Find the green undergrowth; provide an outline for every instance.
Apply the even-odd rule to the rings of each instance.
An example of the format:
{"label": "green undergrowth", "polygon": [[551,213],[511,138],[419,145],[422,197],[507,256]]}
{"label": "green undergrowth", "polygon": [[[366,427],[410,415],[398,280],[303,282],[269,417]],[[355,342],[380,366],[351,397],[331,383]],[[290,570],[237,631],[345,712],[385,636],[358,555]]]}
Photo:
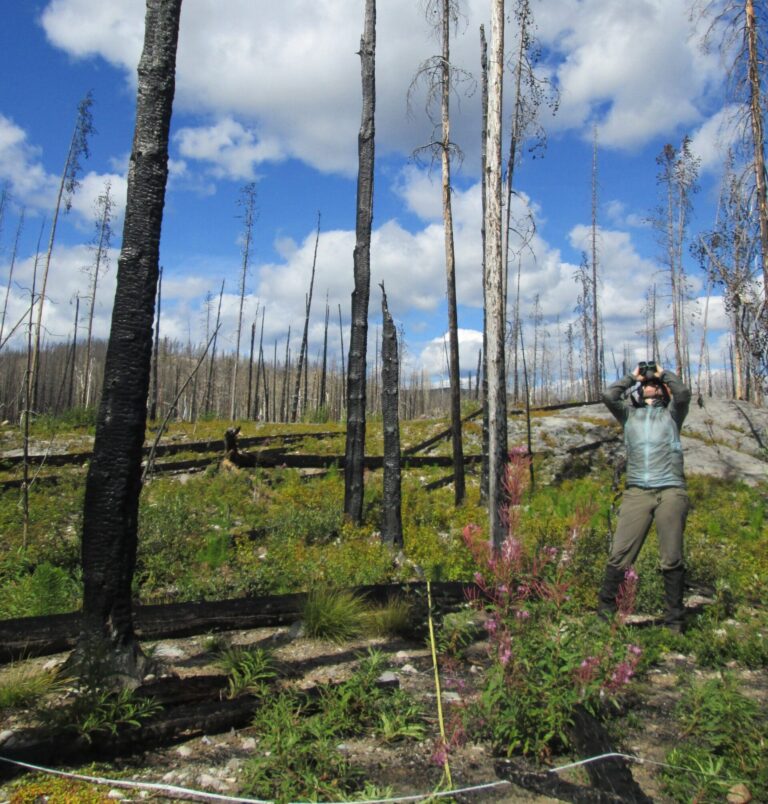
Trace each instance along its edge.
{"label": "green undergrowth", "polygon": [[[479,467],[467,473],[467,501],[456,509],[451,484],[426,492],[425,485],[446,476],[446,468],[427,467],[403,471],[402,501],[404,548],[398,555],[380,542],[379,529],[382,516],[381,472],[367,472],[363,524],[354,526],[343,516],[344,475],[336,470],[309,476],[288,468],[222,471],[214,464],[206,471],[181,478],[159,475],[145,486],[140,501],[139,552],[134,582],[135,598],[145,604],[288,593],[321,586],[347,587],[428,577],[437,580],[472,580],[473,563],[460,534],[470,522],[486,529],[487,515],[479,499]],[[79,540],[82,526],[84,475],[82,469],[62,470],[58,485],[33,484],[30,494],[30,520],[26,546],[22,542],[22,516],[18,488],[0,492],[0,618],[70,611],[77,607],[81,593]],[[759,602],[768,598],[768,553],[765,549],[767,489],[692,476],[688,484],[692,503],[686,534],[688,582],[696,589],[728,588],[735,601]],[[518,534],[528,548],[554,547],[563,551],[571,603],[575,611],[593,608],[621,495],[611,489],[612,471],[607,467],[588,476],[547,486],[541,483],[521,501]],[[638,562],[637,610],[658,614],[663,592],[654,530]],[[255,425],[243,422],[243,433],[265,435],[330,431],[344,438],[339,424]],[[171,427],[168,438],[193,440],[220,439],[225,423],[211,421]],[[403,423],[403,443],[417,443],[446,428],[444,419]],[[338,450],[334,439],[307,439],[294,446],[301,451]],[[376,453],[381,424],[370,424],[371,451]]]}
{"label": "green undergrowth", "polygon": [[667,754],[666,761],[669,766],[662,773],[666,793],[676,801],[706,804],[724,801],[731,788],[738,784],[746,785],[754,801],[768,801],[768,721],[765,710],[741,691],[735,677],[726,673],[709,680],[688,680],[675,712],[680,725],[679,745]]}
{"label": "green undergrowth", "polygon": [[256,754],[244,764],[242,790],[245,794],[279,802],[307,800],[348,800],[386,797],[390,791],[376,789],[366,784],[361,770],[353,765],[343,750],[342,740],[365,736],[385,742],[422,739],[426,731],[421,711],[409,695],[399,689],[387,690],[376,683],[386,666],[382,655],[372,652],[360,660],[358,668],[351,678],[340,684],[321,687],[317,698],[309,699],[300,692],[286,691],[273,696],[257,713],[252,724],[257,740]]}

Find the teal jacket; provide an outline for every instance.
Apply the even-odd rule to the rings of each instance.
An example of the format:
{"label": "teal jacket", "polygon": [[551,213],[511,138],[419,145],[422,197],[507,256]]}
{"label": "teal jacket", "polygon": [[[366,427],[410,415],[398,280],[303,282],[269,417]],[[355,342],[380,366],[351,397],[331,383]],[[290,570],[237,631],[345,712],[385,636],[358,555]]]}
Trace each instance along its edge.
{"label": "teal jacket", "polygon": [[625,397],[626,392],[637,382],[630,373],[608,387],[603,394],[603,401],[622,426],[627,455],[626,485],[644,488],[685,487],[682,446],[680,440],[680,430],[689,408],[692,391],[674,374],[666,370],[660,378],[670,389],[671,401],[667,407],[657,406],[634,407]]}

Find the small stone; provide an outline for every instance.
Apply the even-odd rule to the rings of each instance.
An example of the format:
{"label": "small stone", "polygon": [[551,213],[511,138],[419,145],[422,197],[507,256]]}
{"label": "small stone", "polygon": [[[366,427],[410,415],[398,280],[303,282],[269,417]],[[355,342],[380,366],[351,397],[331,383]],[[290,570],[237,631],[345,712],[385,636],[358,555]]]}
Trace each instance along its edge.
{"label": "small stone", "polygon": [[152,681],[156,680],[156,675],[153,673],[151,673],[144,676],[143,681],[144,683],[148,683]]}
{"label": "small stone", "polygon": [[201,738],[201,743],[205,745],[211,745],[213,744],[210,738],[205,735]]}
{"label": "small stone", "polygon": [[462,699],[459,693],[452,691],[442,691],[442,698],[444,702],[453,703],[460,703]]}
{"label": "small stone", "polygon": [[177,777],[176,771],[171,770],[162,776],[162,781],[164,782],[171,783],[175,781]]}
{"label": "small stone", "polygon": [[14,737],[14,731],[9,729],[4,730],[0,731],[0,746],[7,744],[9,744],[5,747],[10,747],[11,744]]}
{"label": "small stone", "polygon": [[215,790],[221,792],[228,789],[228,785],[220,779],[208,773],[203,773],[198,778],[198,782],[201,787]]}
{"label": "small stone", "polygon": [[399,678],[393,671],[385,671],[377,678],[377,686],[385,688],[395,688],[399,687]]}
{"label": "small stone", "polygon": [[742,782],[731,787],[728,793],[726,799],[729,804],[747,804],[753,800],[751,792]]}
{"label": "small stone", "polygon": [[401,670],[403,673],[414,674],[418,674],[419,671],[409,663],[402,666]]}
{"label": "small stone", "polygon": [[113,788],[108,792],[107,796],[109,799],[122,800],[126,799],[126,796],[123,790]]}
{"label": "small stone", "polygon": [[191,748],[185,745],[181,745],[176,749],[176,753],[180,756],[186,758],[191,756],[193,752]]}
{"label": "small stone", "polygon": [[183,650],[176,646],[164,643],[157,644],[156,655],[162,658],[173,659],[185,658],[185,653]]}
{"label": "small stone", "polygon": [[255,738],[252,737],[242,738],[241,745],[242,749],[248,751],[255,751],[257,743]]}

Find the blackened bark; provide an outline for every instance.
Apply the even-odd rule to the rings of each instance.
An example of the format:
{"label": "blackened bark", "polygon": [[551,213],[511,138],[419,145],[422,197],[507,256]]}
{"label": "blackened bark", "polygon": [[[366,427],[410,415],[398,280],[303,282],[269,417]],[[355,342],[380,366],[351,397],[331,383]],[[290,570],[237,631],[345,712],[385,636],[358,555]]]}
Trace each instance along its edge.
{"label": "blackened bark", "polygon": [[384,284],[381,282],[383,327],[382,336],[382,409],[384,444],[383,453],[383,511],[381,531],[381,538],[383,542],[399,548],[403,547],[403,537],[401,509],[400,433],[399,428],[399,366],[397,332],[388,307]]}
{"label": "blackened bark", "polygon": [[356,243],[353,256],[354,268],[354,286],[351,305],[351,326],[347,381],[347,414],[344,512],[356,523],[361,524],[364,492],[364,461],[366,422],[366,356],[370,286],[370,248],[373,207],[374,157],[375,133],[374,119],[375,111],[375,36],[376,8],[375,0],[366,0],[365,21],[360,47],[362,82],[362,114],[358,141],[359,163],[357,192]]}
{"label": "blackened bark", "polygon": [[[305,366],[308,362],[308,331],[312,300],[319,240],[321,215],[318,211],[316,235],[309,290],[306,299],[305,319],[292,402],[291,415],[291,422],[296,422],[298,413],[301,382],[302,375]],[[305,383],[305,390],[303,404],[304,412],[308,410],[308,402]]]}
{"label": "blackened bark", "polygon": [[168,169],[168,139],[175,85],[175,68],[181,0],[147,0],[144,47],[139,64],[136,123],[128,177],[127,203],[112,320],[93,454],[86,482],[82,546],[84,592],[82,629],[79,650],[102,649],[115,669],[132,676],[142,671],[141,654],[135,639],[132,615],[131,588],[136,561],[138,505],[141,486],[141,458],[145,433],[152,344],[152,331],[158,276],[160,235]]}
{"label": "blackened bark", "polygon": [[442,177],[442,196],[446,266],[449,348],[450,402],[452,437],[452,452],[454,464],[454,501],[457,506],[463,502],[465,495],[465,484],[461,416],[461,398],[456,281],[454,234],[451,198],[452,193],[450,163],[450,123],[449,100],[451,88],[450,43],[450,27],[451,15],[450,0],[443,0],[441,25],[442,43],[441,76],[441,120],[442,130],[441,153]]}

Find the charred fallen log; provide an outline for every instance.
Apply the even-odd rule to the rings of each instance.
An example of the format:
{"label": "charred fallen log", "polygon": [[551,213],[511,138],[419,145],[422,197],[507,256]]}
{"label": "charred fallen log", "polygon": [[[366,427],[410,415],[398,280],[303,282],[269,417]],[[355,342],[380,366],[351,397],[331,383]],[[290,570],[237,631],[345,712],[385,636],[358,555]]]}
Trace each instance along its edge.
{"label": "charred fallen log", "polygon": [[[86,735],[74,733],[70,730],[52,734],[41,727],[16,730],[0,744],[0,780],[10,779],[27,770],[15,762],[54,767],[65,765],[80,765],[94,761],[108,761],[189,740],[202,735],[218,734],[248,726],[264,698],[247,693],[231,698],[226,697],[227,677],[223,675],[186,678],[171,677],[140,686],[133,693],[138,698],[150,698],[160,706],[160,711],[139,726],[122,726],[113,731],[107,729]],[[300,696],[310,704],[320,698],[327,685],[316,685],[300,691]],[[382,678],[376,684],[383,689],[397,688],[399,681]]]}
{"label": "charred fallen log", "polygon": [[[134,607],[135,632],[141,640],[184,637],[202,633],[279,626],[293,623],[299,619],[306,595],[302,593],[215,601],[139,606]],[[78,613],[0,620],[0,663],[67,651],[73,647],[81,626],[81,619]],[[426,586],[421,581],[403,584],[384,584],[359,587],[356,592],[372,602],[382,603],[395,596],[401,596],[413,601],[425,600]],[[452,608],[466,600],[466,592],[474,585],[455,582],[442,582],[432,584],[433,598],[438,606]]]}

